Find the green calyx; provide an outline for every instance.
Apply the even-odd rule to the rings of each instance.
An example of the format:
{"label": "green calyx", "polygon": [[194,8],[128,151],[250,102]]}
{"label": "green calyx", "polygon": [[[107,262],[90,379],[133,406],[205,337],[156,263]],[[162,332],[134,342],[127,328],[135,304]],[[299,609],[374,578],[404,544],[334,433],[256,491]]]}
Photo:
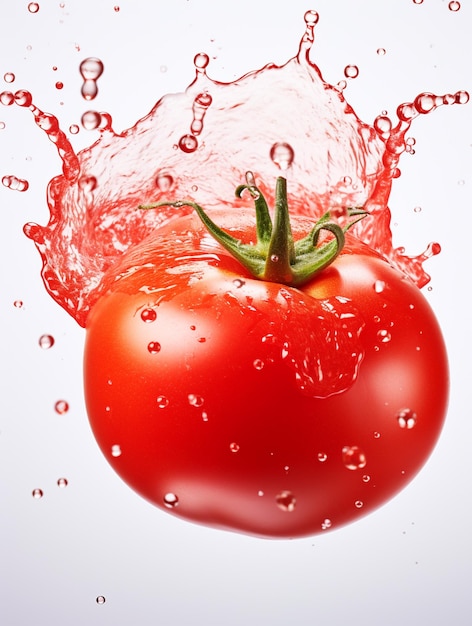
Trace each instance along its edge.
{"label": "green calyx", "polygon": [[[230,235],[213,222],[202,207],[195,203],[186,201],[180,202],[163,202],[139,207],[143,209],[150,209],[162,206],[189,206],[195,209],[201,220],[211,235],[227,250],[257,279],[284,284],[297,287],[309,281],[334,261],[344,247],[346,231],[369,213],[360,208],[347,208],[347,216],[352,219],[343,227],[333,220],[330,211],[326,212],[314,225],[310,232],[298,241],[293,241],[287,199],[287,185],[285,177],[278,177],[276,183],[274,222],[272,221],[266,201],[259,189],[254,184],[246,184],[238,186],[235,193],[239,198],[246,189],[254,199],[256,218],[256,228],[257,240],[255,244],[246,244]],[[318,245],[322,230],[329,231],[334,237]],[[254,180],[249,172],[246,180]]]}

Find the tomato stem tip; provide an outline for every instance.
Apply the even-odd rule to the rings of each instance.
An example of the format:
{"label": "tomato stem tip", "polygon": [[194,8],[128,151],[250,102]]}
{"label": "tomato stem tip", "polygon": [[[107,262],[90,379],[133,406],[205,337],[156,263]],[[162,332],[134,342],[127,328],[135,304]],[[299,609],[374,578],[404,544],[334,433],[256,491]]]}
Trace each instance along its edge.
{"label": "tomato stem tip", "polygon": [[[245,244],[220,228],[199,204],[190,201],[162,202],[140,206],[141,209],[152,209],[164,206],[171,206],[175,207],[188,206],[194,209],[211,235],[257,279],[284,284],[297,287],[309,281],[334,261],[344,247],[346,231],[368,214],[362,207],[347,208],[345,212],[350,221],[342,228],[332,217],[331,211],[327,211],[322,217],[318,219],[309,233],[297,241],[293,239],[287,199],[287,180],[279,176],[276,181],[274,218],[272,222],[267,203],[260,189],[251,183],[254,179],[252,173],[248,172],[246,176],[247,183],[237,186],[235,193],[239,199],[245,191],[249,192],[254,201],[256,217],[256,244]],[[333,236],[326,241],[319,242],[322,231],[328,231]]]}

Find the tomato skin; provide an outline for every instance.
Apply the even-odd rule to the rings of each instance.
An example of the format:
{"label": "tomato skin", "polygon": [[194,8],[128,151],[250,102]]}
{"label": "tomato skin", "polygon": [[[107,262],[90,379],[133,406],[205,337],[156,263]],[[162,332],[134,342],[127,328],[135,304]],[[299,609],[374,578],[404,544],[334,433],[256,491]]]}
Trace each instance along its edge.
{"label": "tomato skin", "polygon": [[[254,279],[211,238],[193,215],[164,226],[149,239],[126,254],[103,282],[103,293],[88,319],[84,361],[85,398],[91,426],[100,448],[117,473],[137,492],[161,508],[187,520],[262,537],[299,537],[341,527],[385,503],[404,487],[424,465],[438,439],[446,412],[448,392],[447,356],[439,325],[426,299],[412,283],[366,246],[349,237],[345,249],[332,265],[300,290]],[[225,212],[214,220],[243,240],[254,239],[254,218],[239,211],[236,217]],[[293,234],[308,232],[310,224],[305,218],[293,218]]]}

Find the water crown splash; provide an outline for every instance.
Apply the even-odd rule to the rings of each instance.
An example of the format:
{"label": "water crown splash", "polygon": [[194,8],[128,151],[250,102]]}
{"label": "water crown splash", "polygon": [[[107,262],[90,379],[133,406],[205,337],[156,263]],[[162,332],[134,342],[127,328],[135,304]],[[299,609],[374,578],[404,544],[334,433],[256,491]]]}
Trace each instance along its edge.
{"label": "water crown splash", "polygon": [[[100,130],[100,139],[77,155],[55,116],[40,110],[27,90],[0,93],[0,102],[5,105],[17,104],[32,111],[36,123],[56,146],[64,171],[49,182],[46,196],[51,217],[45,227],[29,222],[23,230],[35,243],[43,260],[42,277],[49,294],[83,326],[100,293],[100,283],[103,275],[130,246],[140,242],[157,227],[190,210],[186,207],[143,212],[138,209],[139,204],[184,198],[197,201],[208,209],[227,206],[238,207],[241,201],[233,199],[235,185],[251,170],[268,201],[272,202],[273,181],[282,172],[296,201],[291,201],[292,212],[319,218],[329,208],[363,205],[373,216],[357,225],[355,235],[382,254],[421,287],[429,281],[422,262],[440,250],[438,244],[431,244],[424,253],[414,257],[405,256],[403,248],[393,249],[388,201],[393,179],[399,176],[399,156],[410,149],[405,136],[415,118],[444,105],[467,103],[469,96],[465,91],[439,96],[425,92],[398,107],[396,122],[381,114],[371,126],[361,121],[344,97],[342,87],[326,83],[318,67],[309,58],[319,14],[308,10],[297,55],[281,66],[269,64],[228,84],[213,80],[206,74],[210,58],[202,52],[194,57],[196,77],[183,93],[164,95],[146,117],[121,134],[113,131],[111,114],[92,111],[84,113],[83,126]],[[92,100],[103,65],[99,59],[93,59],[92,76],[83,72],[83,97]]]}

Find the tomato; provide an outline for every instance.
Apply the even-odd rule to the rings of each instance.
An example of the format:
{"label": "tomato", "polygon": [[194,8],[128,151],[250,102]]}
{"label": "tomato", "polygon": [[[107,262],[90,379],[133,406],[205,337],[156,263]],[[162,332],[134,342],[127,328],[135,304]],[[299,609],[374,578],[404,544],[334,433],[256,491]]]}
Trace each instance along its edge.
{"label": "tomato", "polygon": [[[335,528],[359,518],[389,500],[415,476],[432,452],[443,424],[448,394],[448,367],[444,343],[436,318],[419,288],[376,253],[350,235],[334,262],[299,287],[257,279],[211,236],[195,213],[174,221],[125,254],[103,282],[102,295],[88,319],[84,361],[85,399],[91,427],[103,454],[121,478],[139,494],[162,509],[190,521],[263,537],[300,537]],[[239,242],[255,241],[257,223],[251,212],[214,211],[216,222]],[[305,217],[292,218],[293,236],[305,235],[313,224]]]}

